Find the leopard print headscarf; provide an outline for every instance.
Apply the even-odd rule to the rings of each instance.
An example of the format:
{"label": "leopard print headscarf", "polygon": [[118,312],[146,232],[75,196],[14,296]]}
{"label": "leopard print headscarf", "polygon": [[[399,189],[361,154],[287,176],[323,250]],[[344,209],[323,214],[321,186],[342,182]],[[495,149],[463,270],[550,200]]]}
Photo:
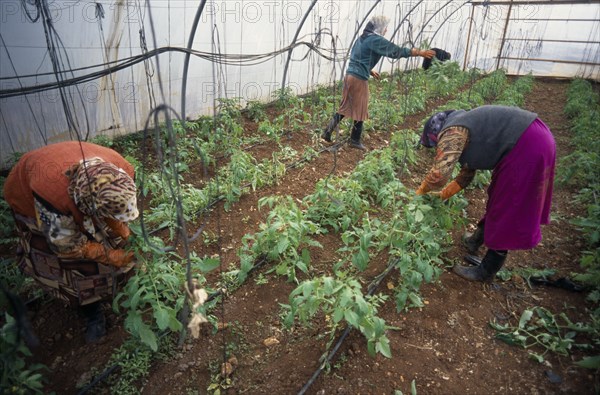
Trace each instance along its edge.
{"label": "leopard print headscarf", "polygon": [[112,218],[124,222],[130,222],[137,218],[138,214],[135,183],[129,175],[123,170],[110,163],[106,162],[99,158],[83,160],[68,171],[66,175],[70,177],[69,194],[81,212],[86,215],[103,218]]}

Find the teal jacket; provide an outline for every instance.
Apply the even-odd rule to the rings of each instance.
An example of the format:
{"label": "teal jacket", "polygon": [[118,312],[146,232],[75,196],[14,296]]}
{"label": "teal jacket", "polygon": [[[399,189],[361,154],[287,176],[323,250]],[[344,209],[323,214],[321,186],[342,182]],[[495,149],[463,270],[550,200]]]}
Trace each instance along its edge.
{"label": "teal jacket", "polygon": [[379,61],[382,56],[396,59],[411,56],[411,49],[398,46],[377,34],[370,34],[368,35],[362,35],[355,43],[352,49],[348,68],[345,74],[350,74],[362,80],[368,80],[372,69]]}

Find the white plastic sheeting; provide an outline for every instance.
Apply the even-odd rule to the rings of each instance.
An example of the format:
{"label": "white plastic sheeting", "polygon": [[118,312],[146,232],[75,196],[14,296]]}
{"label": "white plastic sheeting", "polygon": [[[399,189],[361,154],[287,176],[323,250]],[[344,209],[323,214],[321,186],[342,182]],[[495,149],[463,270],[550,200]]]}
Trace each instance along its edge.
{"label": "white plastic sheeting", "polygon": [[[22,152],[58,141],[135,132],[143,128],[153,107],[165,103],[180,113],[184,53],[166,52],[114,73],[66,87],[22,95],[10,96],[20,89],[62,81],[102,70],[105,66],[87,68],[134,56],[161,47],[186,47],[196,12],[201,0],[154,1],[128,0],[68,1],[41,0],[38,4],[45,5],[48,18],[29,0],[2,0],[0,7],[0,166],[10,162],[14,152]],[[327,60],[305,46],[294,48],[285,84],[296,93],[305,93],[318,84],[330,84],[342,78],[346,57],[354,39],[370,16],[385,14],[391,19],[387,36],[399,45],[436,47],[446,49],[461,66],[491,71],[499,66],[514,74],[530,73],[546,76],[600,78],[600,7],[598,3],[553,5],[536,2],[505,2],[433,1],[369,1],[247,0],[207,1],[193,43],[193,49],[223,56],[235,54],[267,54],[289,46],[309,8],[313,6],[299,33],[298,41],[315,44],[326,56],[335,56],[335,61]],[[185,113],[189,119],[212,113],[217,98],[235,98],[268,101],[281,86],[288,53],[284,52],[261,64],[249,65],[245,59],[225,65],[192,55],[188,75]],[[383,60],[378,67],[383,71],[420,67],[421,58]]]}

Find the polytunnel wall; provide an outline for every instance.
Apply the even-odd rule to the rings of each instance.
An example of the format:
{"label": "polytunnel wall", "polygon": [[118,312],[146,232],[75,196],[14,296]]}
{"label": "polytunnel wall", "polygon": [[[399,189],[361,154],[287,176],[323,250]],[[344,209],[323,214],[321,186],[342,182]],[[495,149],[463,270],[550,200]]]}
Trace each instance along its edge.
{"label": "polytunnel wall", "polygon": [[[138,131],[153,121],[150,111],[160,105],[168,105],[178,114],[191,119],[214,113],[219,98],[241,98],[241,104],[251,100],[269,101],[283,85],[296,94],[306,93],[319,84],[331,85],[342,79],[351,46],[371,16],[383,14],[390,18],[387,38],[400,45],[437,47],[448,51],[463,68],[478,68],[485,71],[505,68],[510,75],[532,73],[537,76],[600,78],[600,1],[552,1],[330,1],[326,0],[260,1],[145,1],[138,0],[94,1],[7,0],[0,3],[0,163],[4,168],[11,163],[14,154],[68,139],[87,139],[100,135],[110,136]],[[378,66],[380,71],[406,70],[421,67],[421,58],[384,60]],[[184,68],[189,53],[189,65]]]}

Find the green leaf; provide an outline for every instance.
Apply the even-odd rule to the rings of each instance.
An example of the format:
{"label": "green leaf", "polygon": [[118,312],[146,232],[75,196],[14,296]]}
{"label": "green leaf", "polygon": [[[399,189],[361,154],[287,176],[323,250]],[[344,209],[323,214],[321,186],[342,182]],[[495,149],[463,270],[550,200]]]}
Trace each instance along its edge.
{"label": "green leaf", "polygon": [[379,352],[384,356],[388,358],[392,357],[388,338],[384,336],[384,337],[379,338],[381,339],[376,343],[376,350]]}
{"label": "green leaf", "polygon": [[504,331],[508,329],[508,325],[507,324],[503,325],[498,323],[494,321],[490,321],[489,324],[492,328],[498,331]]}
{"label": "green leaf", "polygon": [[161,331],[166,329],[169,325],[170,321],[170,315],[168,310],[164,308],[158,307],[154,309],[154,316],[156,320],[158,326]]}
{"label": "green leaf", "polygon": [[420,222],[424,219],[424,215],[423,215],[422,211],[417,209],[415,212],[415,222]]}
{"label": "green leaf", "polygon": [[417,307],[423,307],[424,305],[419,295],[414,292],[410,292],[408,296],[411,302]]}
{"label": "green leaf", "polygon": [[576,365],[584,368],[596,370],[596,369],[600,369],[600,355],[596,356],[588,357],[585,357],[579,361],[575,362]]}
{"label": "green leaf", "polygon": [[279,254],[282,254],[288,247],[290,243],[287,237],[283,237],[285,238],[280,239],[277,245],[277,250]]}
{"label": "green leaf", "polygon": [[309,249],[303,248],[302,251],[301,255],[302,261],[306,266],[310,265],[311,261],[310,252],[307,250]]}
{"label": "green leaf", "polygon": [[344,316],[344,312],[342,309],[338,308],[334,310],[333,317],[332,317],[335,324],[336,322],[336,324],[341,321],[341,320]]}
{"label": "green leaf", "polygon": [[375,357],[376,354],[374,341],[373,340],[369,340],[367,343],[367,350],[370,356]]}
{"label": "green leaf", "polygon": [[529,355],[529,357],[533,359],[539,363],[543,363],[544,361],[544,356],[536,353],[530,352]]}
{"label": "green leaf", "polygon": [[217,268],[220,264],[220,260],[217,258],[204,258],[206,259],[201,259],[197,266],[198,267],[200,271],[205,272],[203,273],[209,272]]}
{"label": "green leaf", "polygon": [[154,351],[156,352],[158,350],[157,339],[155,333],[145,324],[143,322],[139,329],[139,335],[142,342],[147,345]]}
{"label": "green leaf", "polygon": [[416,381],[413,379],[411,383],[411,395],[417,395]]}
{"label": "green leaf", "polygon": [[290,308],[290,311],[287,313],[283,322],[284,326],[289,329],[290,328],[293,326],[294,320],[294,315],[293,310],[292,312]]}
{"label": "green leaf", "polygon": [[365,271],[367,267],[369,262],[369,255],[367,251],[362,249],[357,252],[359,253],[353,255],[352,260],[353,265],[361,271]]}
{"label": "green leaf", "polygon": [[303,273],[308,273],[308,268],[306,264],[302,261],[298,261],[296,265]]}
{"label": "green leaf", "polygon": [[142,294],[146,289],[144,286],[141,286],[133,296],[131,299],[130,304],[130,309],[136,309],[138,306],[139,300]]}
{"label": "green leaf", "polygon": [[358,328],[358,322],[359,318],[357,314],[354,311],[350,310],[346,310],[344,314],[345,320],[352,326],[356,328]]}
{"label": "green leaf", "polygon": [[139,331],[139,329],[143,324],[143,322],[141,314],[138,310],[129,310],[125,321],[126,327],[130,332],[134,333]]}
{"label": "green leaf", "polygon": [[533,315],[533,311],[528,309],[526,309],[522,314],[519,321],[519,328],[521,329],[525,328],[526,324],[530,321]]}
{"label": "green leaf", "polygon": [[288,271],[288,270],[287,266],[283,263],[277,266],[275,272],[279,275],[283,275],[287,273]]}
{"label": "green leaf", "polygon": [[512,335],[504,333],[498,333],[497,335],[496,333],[496,338],[510,345],[521,345],[519,342],[515,341],[515,339]]}
{"label": "green leaf", "polygon": [[328,276],[323,279],[323,287],[325,294],[331,294],[333,291],[334,281],[332,277],[331,277]]}

